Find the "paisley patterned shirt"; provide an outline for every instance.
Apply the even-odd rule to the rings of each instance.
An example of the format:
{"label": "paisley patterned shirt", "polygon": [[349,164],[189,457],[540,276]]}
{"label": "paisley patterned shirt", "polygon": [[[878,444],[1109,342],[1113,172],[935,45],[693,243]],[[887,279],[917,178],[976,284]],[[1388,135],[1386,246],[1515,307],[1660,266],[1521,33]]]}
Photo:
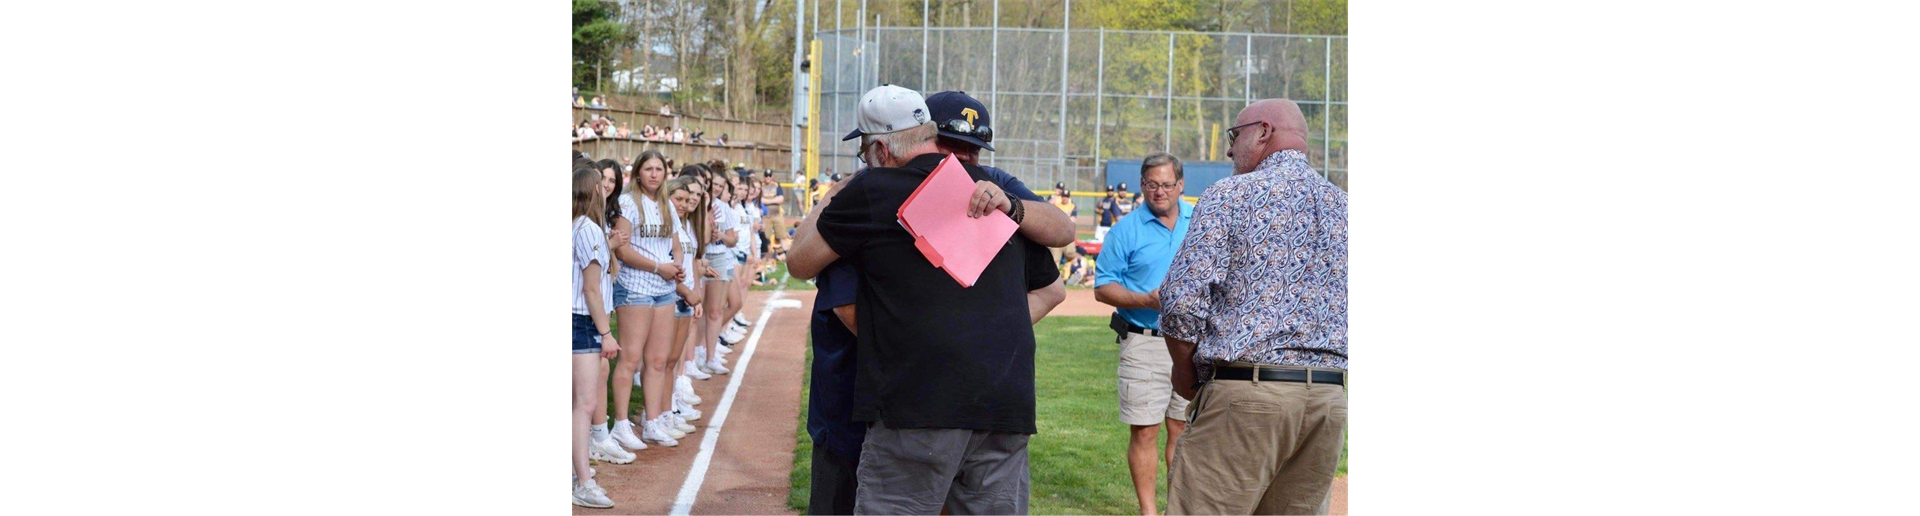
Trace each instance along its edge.
{"label": "paisley patterned shirt", "polygon": [[1310,169],[1304,152],[1284,149],[1267,157],[1253,172],[1223,179],[1207,189],[1197,205],[1185,241],[1172,262],[1161,293],[1163,304],[1160,326],[1164,335],[1197,344],[1194,360],[1199,380],[1209,378],[1212,366],[1233,361],[1346,369],[1348,360],[1347,295],[1347,194]]}

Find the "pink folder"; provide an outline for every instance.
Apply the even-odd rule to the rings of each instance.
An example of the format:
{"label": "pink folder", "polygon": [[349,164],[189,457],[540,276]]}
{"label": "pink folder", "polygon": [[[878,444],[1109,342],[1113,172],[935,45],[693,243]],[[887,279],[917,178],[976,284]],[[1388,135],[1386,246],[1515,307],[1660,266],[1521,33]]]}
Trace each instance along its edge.
{"label": "pink folder", "polygon": [[973,180],[956,158],[949,154],[899,209],[897,216],[901,224],[914,236],[916,246],[931,264],[945,271],[963,287],[972,287],[979,276],[1018,228],[1018,224],[997,210],[978,219],[967,217],[967,209],[975,188]]}

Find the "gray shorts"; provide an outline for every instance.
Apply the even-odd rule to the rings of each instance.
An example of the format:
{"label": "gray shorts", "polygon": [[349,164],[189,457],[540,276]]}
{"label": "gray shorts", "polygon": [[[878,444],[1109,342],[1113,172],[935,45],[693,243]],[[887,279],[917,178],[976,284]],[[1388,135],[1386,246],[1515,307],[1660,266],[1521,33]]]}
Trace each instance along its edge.
{"label": "gray shorts", "polygon": [[869,427],[858,467],[854,514],[938,514],[944,506],[954,514],[1027,514],[1029,494],[1028,434],[957,429],[892,429],[877,421]]}

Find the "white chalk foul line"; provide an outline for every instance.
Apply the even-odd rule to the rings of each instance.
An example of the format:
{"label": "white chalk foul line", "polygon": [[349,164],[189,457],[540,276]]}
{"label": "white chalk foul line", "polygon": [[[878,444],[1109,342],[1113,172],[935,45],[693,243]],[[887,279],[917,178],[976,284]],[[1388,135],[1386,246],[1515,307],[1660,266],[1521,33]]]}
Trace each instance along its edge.
{"label": "white chalk foul line", "polygon": [[713,415],[700,444],[700,449],[669,513],[675,516],[689,515],[710,466],[720,433],[746,373],[767,323],[775,308],[798,308],[793,301],[781,302],[785,285],[784,281],[767,301],[759,318],[745,344],[738,363],[733,369],[728,385]]}

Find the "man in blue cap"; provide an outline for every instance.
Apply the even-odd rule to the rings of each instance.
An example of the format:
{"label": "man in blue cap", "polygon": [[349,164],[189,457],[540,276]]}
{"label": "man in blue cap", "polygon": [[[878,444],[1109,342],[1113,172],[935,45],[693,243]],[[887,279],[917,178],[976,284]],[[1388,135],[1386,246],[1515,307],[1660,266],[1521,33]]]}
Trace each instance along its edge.
{"label": "man in blue cap", "polygon": [[[1044,228],[1058,227],[1058,234],[1050,233],[1033,239],[1047,245],[1056,264],[1060,263],[1063,250],[1077,238],[1072,212],[1055,209],[1033,209],[1038,208],[1058,208],[1046,199],[1037,196],[1020,181],[1004,170],[977,163],[980,149],[995,151],[992,142],[991,116],[984,104],[961,91],[942,91],[925,98],[939,131],[936,144],[942,152],[952,154],[963,163],[978,166],[994,178],[994,182],[1007,185],[1007,194],[1028,204],[1028,218],[1036,226]],[[976,197],[989,186],[984,181],[977,185]],[[1050,245],[1053,240],[1064,240],[1060,245]],[[1064,183],[1056,185],[1057,189],[1064,190]]]}

